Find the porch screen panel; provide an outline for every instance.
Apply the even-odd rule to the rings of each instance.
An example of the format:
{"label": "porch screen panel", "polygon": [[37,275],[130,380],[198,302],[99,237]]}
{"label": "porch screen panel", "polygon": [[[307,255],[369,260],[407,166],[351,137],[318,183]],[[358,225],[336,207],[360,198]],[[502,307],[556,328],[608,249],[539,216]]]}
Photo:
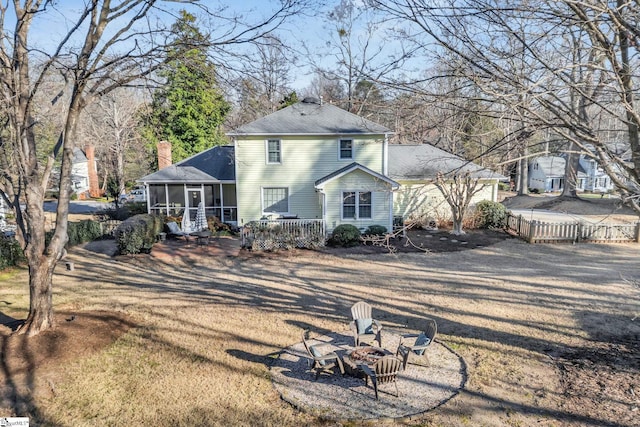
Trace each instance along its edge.
{"label": "porch screen panel", "polygon": [[152,209],[156,213],[167,213],[166,206],[166,197],[165,188],[164,184],[162,185],[149,185],[149,202]]}
{"label": "porch screen panel", "polygon": [[237,205],[235,184],[224,184],[222,185],[224,205],[227,206],[235,206]]}

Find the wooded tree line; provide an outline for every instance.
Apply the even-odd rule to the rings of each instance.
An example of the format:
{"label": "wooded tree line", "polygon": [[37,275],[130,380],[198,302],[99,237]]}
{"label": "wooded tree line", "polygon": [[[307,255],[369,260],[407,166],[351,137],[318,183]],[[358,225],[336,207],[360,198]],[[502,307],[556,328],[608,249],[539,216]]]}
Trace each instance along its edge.
{"label": "wooded tree line", "polygon": [[[15,211],[19,240],[25,251],[31,272],[32,307],[22,332],[35,333],[51,325],[51,276],[66,242],[68,204],[71,197],[71,161],[74,147],[95,145],[102,188],[116,195],[137,178],[156,169],[155,143],[164,139],[172,142],[174,162],[225,141],[224,132],[308,96],[317,97],[394,129],[393,143],[430,143],[507,175],[516,174],[520,192],[527,193],[527,163],[536,153],[555,152],[568,156],[566,196],[574,194],[579,153],[595,158],[613,180],[626,203],[640,213],[640,118],[636,102],[640,6],[632,0],[532,0],[444,0],[436,4],[427,0],[342,0],[320,17],[309,0],[278,0],[256,16],[236,14],[225,8],[210,9],[200,3],[183,2],[181,6],[191,5],[189,12],[172,8],[170,2],[147,0],[93,0],[71,13],[55,0],[0,0],[0,20],[3,30],[0,48],[0,110],[4,125],[0,140],[0,194]],[[324,19],[327,38],[322,46],[298,43],[299,38],[278,29],[293,19]],[[54,167],[60,171],[57,219],[53,240],[45,245],[43,203]],[[66,32],[52,42],[34,39],[33,28],[54,16],[64,16]],[[302,66],[314,73],[309,86],[295,89],[291,82]]]}

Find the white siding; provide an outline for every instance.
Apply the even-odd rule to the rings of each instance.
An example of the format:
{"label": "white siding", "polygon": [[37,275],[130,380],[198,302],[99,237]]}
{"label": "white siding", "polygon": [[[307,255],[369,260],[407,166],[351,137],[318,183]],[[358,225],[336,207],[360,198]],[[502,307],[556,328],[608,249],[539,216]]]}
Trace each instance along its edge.
{"label": "white siding", "polygon": [[[357,162],[381,174],[383,165],[383,148],[384,134],[376,137],[347,136],[323,137],[284,136],[254,137],[238,138],[235,143],[236,175],[238,198],[238,219],[241,224],[261,218],[263,214],[261,208],[261,187],[289,187],[289,214],[308,219],[322,219],[321,199],[315,189],[315,181],[353,162]],[[266,164],[266,139],[281,139],[281,164]],[[339,141],[342,138],[354,139],[354,158],[349,160],[339,160],[338,153]]]}
{"label": "white siding", "polygon": [[[325,185],[324,192],[326,196],[326,219],[327,231],[330,232],[339,224],[352,224],[362,231],[371,225],[381,225],[386,227],[390,231],[392,227],[392,218],[390,217],[392,198],[391,190],[389,184],[374,177],[360,170],[356,170],[344,176],[329,182]],[[372,193],[372,219],[364,219],[342,218],[342,193],[350,191],[366,191]]]}
{"label": "white siding", "polygon": [[[440,190],[432,183],[406,183],[401,183],[401,187],[394,194],[394,216],[401,216],[405,219],[420,220],[424,220],[428,218],[443,219],[451,219],[451,210]],[[497,201],[497,183],[487,183],[472,199],[470,206],[473,206],[479,202],[484,200]]]}

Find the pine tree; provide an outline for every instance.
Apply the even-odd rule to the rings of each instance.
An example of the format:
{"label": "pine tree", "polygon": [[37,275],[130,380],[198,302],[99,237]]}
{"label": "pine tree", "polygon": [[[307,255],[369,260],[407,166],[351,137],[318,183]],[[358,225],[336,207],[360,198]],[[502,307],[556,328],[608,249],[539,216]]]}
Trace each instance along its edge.
{"label": "pine tree", "polygon": [[230,108],[218,87],[214,65],[208,60],[206,51],[207,39],[195,25],[196,17],[183,10],[179,20],[172,26],[175,34],[174,45],[179,46],[189,45],[194,47],[178,59],[168,63],[161,73],[166,83],[154,93],[150,112],[146,118],[145,135],[148,140],[154,143],[161,140],[168,140],[172,145],[172,161],[179,161],[214,146],[224,142],[224,136],[221,130],[221,126]]}

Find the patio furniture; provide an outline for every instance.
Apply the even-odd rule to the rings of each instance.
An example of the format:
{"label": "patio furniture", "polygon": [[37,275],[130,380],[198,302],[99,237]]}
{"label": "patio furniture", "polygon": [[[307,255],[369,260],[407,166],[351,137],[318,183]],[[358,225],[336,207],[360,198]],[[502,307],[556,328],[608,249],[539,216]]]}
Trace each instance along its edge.
{"label": "patio furniture", "polygon": [[364,301],[360,301],[351,306],[351,311],[353,320],[350,325],[350,327],[354,335],[355,347],[359,346],[363,342],[368,343],[372,341],[377,341],[379,347],[382,347],[381,340],[381,335],[382,325],[372,317],[372,309],[370,305]]}
{"label": "patio furniture", "polygon": [[169,231],[168,234],[169,236],[184,237],[188,242],[190,236],[189,232],[182,231],[179,227],[177,223],[173,221],[171,221],[166,223],[166,225]]}
{"label": "patio furniture", "polygon": [[332,351],[328,352],[324,352],[322,348],[323,344],[310,345],[308,341],[309,333],[309,329],[302,332],[302,340],[308,355],[313,361],[312,371],[315,371],[315,379],[317,380],[322,372],[333,373],[337,367],[342,375],[345,373],[342,361],[336,353]]}
{"label": "patio furniture", "polygon": [[423,331],[418,334],[403,334],[396,352],[396,356],[402,357],[403,365],[403,369],[405,369],[410,355],[413,354],[417,356],[421,356],[428,360],[425,351],[428,346],[434,341],[437,331],[437,325],[436,321],[432,319],[428,319],[424,328]]}
{"label": "patio furniture", "polygon": [[196,243],[199,245],[208,245],[210,241],[212,234],[210,231],[206,230],[201,230],[203,231],[199,231],[190,233],[190,235],[196,237]]}
{"label": "patio furniture", "polygon": [[393,355],[382,356],[378,361],[371,365],[361,364],[359,366],[365,374],[365,382],[368,386],[368,379],[370,378],[372,382],[375,394],[376,400],[378,400],[378,386],[382,384],[394,383],[396,390],[396,397],[398,397],[399,393],[397,385],[397,376],[402,368],[402,360]]}

